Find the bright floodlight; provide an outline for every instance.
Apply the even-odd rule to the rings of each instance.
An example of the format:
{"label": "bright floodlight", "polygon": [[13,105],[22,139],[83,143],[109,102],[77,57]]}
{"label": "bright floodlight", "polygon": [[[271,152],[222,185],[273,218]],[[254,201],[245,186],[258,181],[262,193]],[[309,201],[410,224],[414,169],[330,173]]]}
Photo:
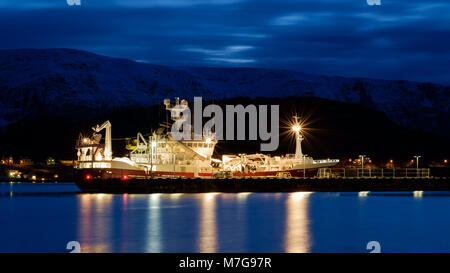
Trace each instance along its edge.
{"label": "bright floodlight", "polygon": [[293,131],[297,133],[300,132],[301,128],[300,125],[294,125],[292,129]]}

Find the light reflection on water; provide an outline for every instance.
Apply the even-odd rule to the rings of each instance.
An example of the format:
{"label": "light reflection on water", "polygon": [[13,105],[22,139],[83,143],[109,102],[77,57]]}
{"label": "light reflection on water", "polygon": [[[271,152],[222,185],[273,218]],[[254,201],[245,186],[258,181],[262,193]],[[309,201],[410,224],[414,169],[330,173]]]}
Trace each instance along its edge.
{"label": "light reflection on water", "polygon": [[161,194],[150,194],[148,197],[149,204],[148,202],[149,207],[147,221],[147,226],[148,232],[147,230],[146,245],[146,252],[151,253],[157,253],[162,251],[161,244],[161,216],[160,218],[161,208],[160,204],[161,202]]}
{"label": "light reflection on water", "polygon": [[289,193],[286,202],[286,207],[287,213],[286,217],[285,248],[285,252],[292,253],[306,253],[310,251],[309,231],[308,226],[309,222],[308,213],[308,199],[311,192],[296,192],[294,193]]}
{"label": "light reflection on water", "polygon": [[167,194],[79,194],[73,185],[53,185],[0,184],[0,213],[2,220],[0,227],[0,252],[68,252],[65,248],[68,241],[80,241],[82,252],[367,252],[366,245],[368,241],[380,241],[383,252],[450,252],[450,215],[442,211],[450,205],[450,192],[369,192],[337,193],[247,193]]}
{"label": "light reflection on water", "polygon": [[217,193],[206,193],[201,196],[200,213],[200,219],[199,242],[199,253],[212,253],[217,252],[217,241],[216,232],[217,234],[216,225],[216,204],[217,200],[216,199]]}
{"label": "light reflection on water", "polygon": [[[121,227],[124,231],[121,235],[122,246],[120,251],[127,252],[131,250],[127,247],[128,237],[134,235],[128,233],[134,229],[130,225],[128,216],[129,206],[144,199],[147,201],[146,217],[139,227],[145,230],[141,239],[145,244],[145,252],[154,253],[168,251],[162,247],[162,240],[164,236],[173,236],[169,234],[163,234],[161,211],[164,210],[160,200],[175,202],[181,198],[194,199],[198,214],[198,233],[195,252],[206,253],[218,252],[218,223],[217,206],[219,197],[226,203],[235,203],[237,207],[237,213],[230,216],[225,227],[235,230],[238,238],[236,251],[245,251],[244,241],[246,236],[246,212],[245,205],[251,193],[226,194],[214,193],[188,195],[176,194],[157,194],[141,195],[125,194],[121,195],[101,194],[82,194],[78,197],[80,202],[79,227],[79,238],[82,248],[82,252],[114,252],[111,237],[111,230],[114,220],[111,214],[112,202],[122,202],[122,209],[117,211],[121,216]],[[299,192],[286,194],[286,219],[283,242],[285,252],[308,252],[310,247],[307,210],[309,193]],[[170,208],[174,209],[178,208],[166,204],[165,209]],[[276,198],[280,198],[281,194],[276,194]],[[170,220],[164,224],[170,225]],[[189,229],[194,227],[185,226]],[[222,251],[230,251],[226,249]]]}
{"label": "light reflection on water", "polygon": [[111,246],[109,242],[109,239],[111,235],[112,219],[111,211],[110,208],[113,196],[108,194],[87,194],[83,195],[80,195],[80,211],[79,220],[80,232],[79,236],[81,244],[81,252],[112,252]]}

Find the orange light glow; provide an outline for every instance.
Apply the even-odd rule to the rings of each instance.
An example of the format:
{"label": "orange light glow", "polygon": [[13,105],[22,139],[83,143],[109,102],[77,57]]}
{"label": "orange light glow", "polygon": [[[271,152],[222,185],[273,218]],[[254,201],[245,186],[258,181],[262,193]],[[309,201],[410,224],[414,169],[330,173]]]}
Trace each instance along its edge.
{"label": "orange light glow", "polygon": [[294,125],[292,128],[293,131],[297,133],[300,132],[301,128],[301,126],[299,125]]}

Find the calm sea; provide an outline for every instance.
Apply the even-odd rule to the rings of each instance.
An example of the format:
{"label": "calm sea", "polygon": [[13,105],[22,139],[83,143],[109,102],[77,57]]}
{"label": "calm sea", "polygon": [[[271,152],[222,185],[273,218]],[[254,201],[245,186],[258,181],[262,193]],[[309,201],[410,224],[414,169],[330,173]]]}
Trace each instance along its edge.
{"label": "calm sea", "polygon": [[225,193],[189,194],[82,194],[73,183],[42,184],[0,183],[0,252],[70,252],[66,248],[70,241],[78,241],[82,252],[369,252],[366,245],[373,240],[379,243],[381,252],[450,252],[450,192],[360,193],[245,193],[231,194]]}

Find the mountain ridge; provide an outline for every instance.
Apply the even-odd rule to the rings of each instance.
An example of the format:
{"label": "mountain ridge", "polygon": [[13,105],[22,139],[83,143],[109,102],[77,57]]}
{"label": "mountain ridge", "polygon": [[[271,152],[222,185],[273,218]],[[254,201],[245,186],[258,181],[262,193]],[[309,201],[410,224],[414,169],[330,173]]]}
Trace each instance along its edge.
{"label": "mountain ridge", "polygon": [[358,104],[385,113],[389,118],[399,125],[414,129],[450,136],[449,119],[450,87],[441,84],[361,78],[348,78],[336,76],[310,75],[306,73],[288,70],[251,68],[189,67],[172,67],[104,56],[89,52],[73,49],[14,49],[0,51],[0,127],[26,119],[31,119],[46,115],[76,116],[78,114],[85,114],[114,111],[122,107],[160,105],[163,98],[177,96],[191,100],[195,96],[203,96],[205,100],[231,98],[243,95],[250,97],[317,97],[341,102]]}

